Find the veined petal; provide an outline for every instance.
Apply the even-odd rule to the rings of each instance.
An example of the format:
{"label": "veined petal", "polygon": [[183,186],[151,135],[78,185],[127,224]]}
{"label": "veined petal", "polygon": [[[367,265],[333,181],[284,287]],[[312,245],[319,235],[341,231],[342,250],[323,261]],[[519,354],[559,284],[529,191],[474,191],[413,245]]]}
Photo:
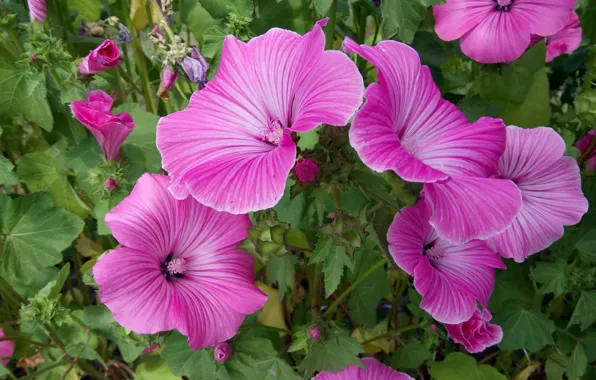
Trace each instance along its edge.
{"label": "veined petal", "polygon": [[433,12],[436,20],[435,31],[442,40],[447,41],[452,41],[460,38],[469,31],[478,25],[484,19],[488,17],[490,13],[495,12],[495,4],[493,0],[471,0],[467,1],[447,1],[447,4],[442,4],[433,6]]}
{"label": "veined petal", "polygon": [[558,56],[564,54],[569,54],[576,50],[580,46],[582,39],[582,31],[577,13],[572,10],[569,20],[563,29],[551,36],[547,36],[547,56],[546,61],[549,62]]}
{"label": "veined petal", "polygon": [[523,20],[529,25],[531,33],[546,37],[554,34],[561,30],[569,20],[569,13],[572,12],[576,4],[576,0],[515,0],[514,6],[511,7],[511,12]]}
{"label": "veined petal", "polygon": [[137,182],[130,195],[106,215],[106,223],[111,230],[114,236],[121,244],[152,256],[158,261],[163,260],[174,247],[184,220],[184,205],[173,198],[167,190],[168,177],[164,176],[145,173]]}
{"label": "veined petal", "polygon": [[354,365],[350,365],[338,373],[326,372],[321,372],[311,380],[414,380],[409,375],[396,371],[371,357],[362,358],[362,360],[366,368],[361,368]]}
{"label": "veined petal", "polygon": [[505,230],[511,223],[521,208],[522,200],[521,191],[512,181],[504,179],[472,177],[458,177],[440,183],[426,184],[424,188],[425,199],[429,205],[432,215],[430,222],[440,236],[454,243],[460,244],[473,239],[487,239]]}
{"label": "veined petal", "polygon": [[407,206],[397,213],[388,231],[387,237],[389,244],[389,250],[394,260],[398,266],[409,274],[413,275],[416,267],[423,258],[423,250],[429,235],[433,234],[432,228],[429,223],[430,215],[430,210],[424,202],[419,202],[414,206]]}

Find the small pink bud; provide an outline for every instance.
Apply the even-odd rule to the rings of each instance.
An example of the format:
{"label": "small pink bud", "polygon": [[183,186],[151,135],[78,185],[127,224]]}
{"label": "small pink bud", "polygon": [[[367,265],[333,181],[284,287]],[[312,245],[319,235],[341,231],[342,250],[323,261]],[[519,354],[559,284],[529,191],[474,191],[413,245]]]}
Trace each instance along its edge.
{"label": "small pink bud", "polygon": [[165,94],[168,90],[172,88],[172,87],[176,81],[177,77],[177,73],[168,67],[169,66],[164,66],[161,73],[161,80],[160,85],[158,91],[156,95],[162,97],[167,97]]}
{"label": "small pink bud", "polygon": [[217,344],[214,349],[214,357],[216,361],[221,362],[227,362],[231,357],[232,353],[232,349],[229,343],[225,342],[224,342]]}
{"label": "small pink bud", "polygon": [[318,170],[318,167],[316,163],[309,159],[301,158],[298,159],[294,169],[297,178],[299,182],[303,183],[304,182],[312,182],[316,181],[317,174]]}
{"label": "small pink bud", "polygon": [[433,322],[430,326],[430,327],[433,331],[437,331],[437,325],[434,323]]}
{"label": "small pink bud", "polygon": [[321,336],[322,333],[320,328],[318,327],[312,327],[308,332],[311,337],[315,340],[319,340]]}
{"label": "small pink bud", "polygon": [[29,60],[32,61],[33,61],[37,58],[33,55],[31,55],[30,57],[29,55]]}
{"label": "small pink bud", "polygon": [[110,192],[114,190],[118,185],[116,181],[112,178],[110,177],[105,181],[104,186],[105,189]]}
{"label": "small pink bud", "polygon": [[140,354],[141,356],[144,355],[148,354],[148,353],[153,351],[157,349],[158,347],[158,345],[156,344],[151,344],[150,347],[146,347]]}

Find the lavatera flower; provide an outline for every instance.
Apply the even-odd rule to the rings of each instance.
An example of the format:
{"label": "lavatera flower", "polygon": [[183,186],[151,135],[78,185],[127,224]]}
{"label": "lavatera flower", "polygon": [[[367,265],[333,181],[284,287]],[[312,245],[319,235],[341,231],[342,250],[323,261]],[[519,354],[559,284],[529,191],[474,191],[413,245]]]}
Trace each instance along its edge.
{"label": "lavatera flower", "polygon": [[365,367],[364,369],[355,365],[350,365],[338,373],[326,372],[322,372],[316,375],[312,380],[413,380],[413,378],[404,373],[398,372],[374,359],[375,358],[364,358],[362,361]]}
{"label": "lavatera flower", "polygon": [[106,222],[114,236],[124,247],[113,250],[98,260],[93,269],[94,277],[99,286],[99,298],[112,312],[116,321],[124,327],[137,333],[148,334],[175,329],[187,336],[189,345],[195,350],[217,344],[233,337],[247,314],[253,314],[265,304],[267,297],[253,283],[253,259],[249,254],[235,247],[247,236],[246,228],[251,225],[247,215],[234,215],[217,211],[202,205],[193,199],[175,200],[167,189],[169,179],[164,175],[144,174],[138,181],[130,195],[106,215]]}
{"label": "lavatera flower", "polygon": [[498,160],[505,148],[506,129],[502,120],[485,117],[470,125],[464,114],[451,103],[443,99],[432,78],[429,68],[421,64],[418,54],[410,46],[394,41],[383,41],[374,47],[364,45],[360,46],[346,37],[343,48],[349,52],[356,52],[378,68],[378,83],[370,84],[365,93],[366,103],[356,114],[350,130],[350,142],[364,163],[373,170],[380,172],[391,170],[406,181],[424,183],[424,194],[431,211],[430,223],[441,237],[458,244],[474,239],[485,239],[491,237],[507,228],[521,207],[521,193],[512,181],[490,177],[497,171]]}
{"label": "lavatera flower", "polygon": [[290,134],[311,130],[323,123],[338,126],[345,125],[361,103],[363,88],[362,78],[353,62],[344,54],[338,51],[324,51],[324,20],[317,23],[310,32],[302,36],[290,31],[275,28],[245,44],[230,35],[224,39],[221,62],[217,73],[204,89],[194,93],[187,108],[160,119],[157,129],[157,145],[162,157],[162,166],[171,176],[170,190],[177,199],[185,199],[189,194],[203,204],[218,210],[236,214],[270,208],[282,198],[287,177],[295,162],[297,149]]}
{"label": "lavatera flower", "polygon": [[501,342],[503,335],[502,327],[488,322],[493,318],[487,309],[475,311],[471,318],[467,321],[457,324],[445,324],[445,327],[451,338],[457,343],[462,344],[469,353],[478,353],[483,351],[487,348]]}
{"label": "lavatera flower", "polygon": [[79,64],[79,72],[83,75],[89,75],[108,70],[121,64],[122,62],[120,58],[120,52],[115,43],[111,40],[105,40],[105,41],[89,53]]}

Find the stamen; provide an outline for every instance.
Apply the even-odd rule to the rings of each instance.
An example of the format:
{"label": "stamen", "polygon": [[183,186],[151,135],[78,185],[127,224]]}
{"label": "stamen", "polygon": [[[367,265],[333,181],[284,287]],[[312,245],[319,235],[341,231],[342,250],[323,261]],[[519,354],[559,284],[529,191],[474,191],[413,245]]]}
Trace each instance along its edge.
{"label": "stamen", "polygon": [[407,137],[400,140],[400,143],[405,150],[409,153],[414,156],[418,151],[420,148],[419,144],[415,137]]}
{"label": "stamen", "polygon": [[261,133],[261,137],[263,140],[275,145],[278,145],[284,133],[284,128],[282,124],[279,120],[275,119],[271,119],[268,125]]}
{"label": "stamen", "polygon": [[507,11],[509,10],[511,5],[513,2],[513,0],[495,0],[497,4],[496,9],[499,10]]}
{"label": "stamen", "polygon": [[170,281],[174,278],[182,278],[187,269],[187,261],[183,258],[173,258],[173,254],[171,252],[161,264],[160,268],[162,273],[166,278],[166,280]]}
{"label": "stamen", "polygon": [[435,239],[423,247],[423,256],[427,256],[428,258],[432,260],[437,259],[441,257],[444,251],[444,248],[437,244],[439,239]]}

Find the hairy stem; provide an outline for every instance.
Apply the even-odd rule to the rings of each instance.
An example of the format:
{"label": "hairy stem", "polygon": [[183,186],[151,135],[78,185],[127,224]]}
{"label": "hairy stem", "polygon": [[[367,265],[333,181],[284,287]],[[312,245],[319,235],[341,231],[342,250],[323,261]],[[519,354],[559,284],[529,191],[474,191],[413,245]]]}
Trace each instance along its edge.
{"label": "hairy stem", "polygon": [[425,325],[425,321],[420,323],[411,325],[398,329],[394,330],[388,332],[364,341],[360,344],[364,345],[375,341],[381,339],[390,337],[401,334],[405,332],[423,327]]}

